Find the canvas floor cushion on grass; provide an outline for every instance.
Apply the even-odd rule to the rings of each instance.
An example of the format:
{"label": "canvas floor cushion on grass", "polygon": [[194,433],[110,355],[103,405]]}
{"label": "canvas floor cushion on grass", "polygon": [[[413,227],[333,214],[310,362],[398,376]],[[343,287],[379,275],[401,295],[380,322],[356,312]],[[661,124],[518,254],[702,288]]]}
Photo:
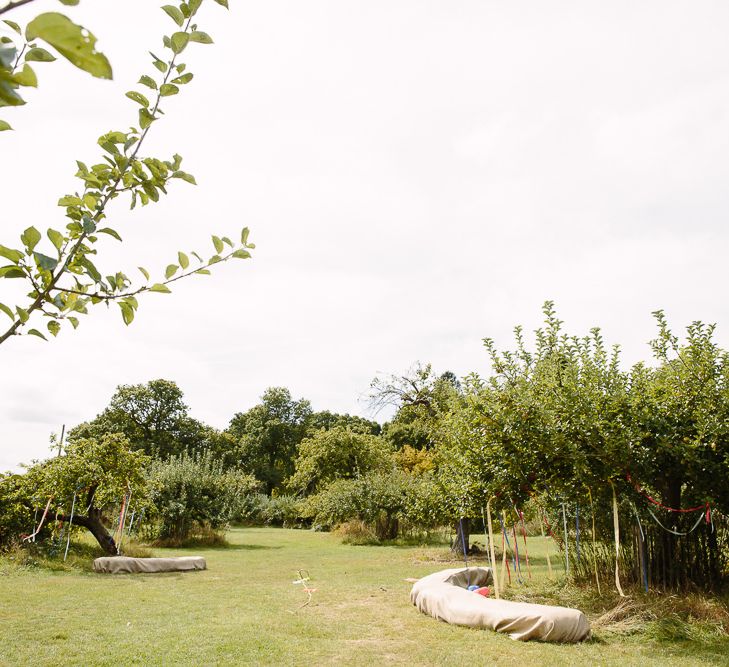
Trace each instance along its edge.
{"label": "canvas floor cushion on grass", "polygon": [[442,570],[422,578],[413,585],[410,596],[412,603],[422,612],[452,624],[487,629],[507,634],[514,640],[535,640],[551,642],[580,642],[590,637],[590,625],[585,615],[580,610],[564,607],[524,603],[484,597],[468,590],[468,585],[486,586],[493,582],[491,568],[472,567]]}
{"label": "canvas floor cushion on grass", "polygon": [[197,556],[170,558],[135,558],[120,556],[113,557],[101,557],[94,560],[94,572],[114,574],[121,573],[152,573],[206,570],[206,562],[205,558]]}

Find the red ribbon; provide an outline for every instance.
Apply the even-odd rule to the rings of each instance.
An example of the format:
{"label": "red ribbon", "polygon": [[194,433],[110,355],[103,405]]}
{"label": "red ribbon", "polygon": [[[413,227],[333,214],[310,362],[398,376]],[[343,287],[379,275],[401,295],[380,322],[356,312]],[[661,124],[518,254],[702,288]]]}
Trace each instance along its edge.
{"label": "red ribbon", "polygon": [[705,511],[705,520],[708,525],[711,521],[711,513],[710,504],[707,502],[701,505],[692,508],[684,509],[678,509],[669,507],[654,499],[649,494],[645,493],[637,482],[633,481],[629,473],[626,473],[626,478],[634,487],[637,492],[646,498],[649,502],[670,512],[685,513],[695,512],[700,510]]}

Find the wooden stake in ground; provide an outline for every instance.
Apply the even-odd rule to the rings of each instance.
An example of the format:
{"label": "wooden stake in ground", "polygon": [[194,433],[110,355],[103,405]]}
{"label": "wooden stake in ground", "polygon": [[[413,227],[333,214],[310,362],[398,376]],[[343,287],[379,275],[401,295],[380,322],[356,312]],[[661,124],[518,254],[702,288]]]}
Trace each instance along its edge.
{"label": "wooden stake in ground", "polygon": [[592,519],[592,537],[593,555],[593,559],[596,583],[598,592],[598,595],[601,595],[600,584],[599,580],[598,571],[596,549],[596,539],[595,518],[593,501],[590,488],[587,487],[590,503]]}
{"label": "wooden stake in ground", "polygon": [[[553,578],[553,574],[551,562],[550,557],[547,551],[546,556],[548,571],[548,575],[551,580]],[[540,521],[540,525],[541,533],[542,537],[545,538],[544,523],[546,519],[543,511],[539,507],[540,514],[542,514],[542,521]]]}
{"label": "wooden stake in ground", "polygon": [[562,505],[563,521],[564,527],[565,543],[565,553],[566,573],[566,577],[569,577],[570,572],[569,555],[569,549],[568,532],[567,525],[565,504],[563,502]]}
{"label": "wooden stake in ground", "polygon": [[615,566],[615,581],[616,587],[621,597],[626,597],[621,587],[619,575],[619,554],[620,544],[619,527],[618,508],[615,489],[611,480],[610,484],[612,489],[613,507],[613,520],[614,526],[615,548],[616,555]]}
{"label": "wooden stake in ground", "polygon": [[486,506],[486,510],[488,531],[488,535],[490,559],[494,583],[495,595],[496,599],[500,599],[500,590],[496,564],[494,543],[490,505],[491,499],[489,499]]}

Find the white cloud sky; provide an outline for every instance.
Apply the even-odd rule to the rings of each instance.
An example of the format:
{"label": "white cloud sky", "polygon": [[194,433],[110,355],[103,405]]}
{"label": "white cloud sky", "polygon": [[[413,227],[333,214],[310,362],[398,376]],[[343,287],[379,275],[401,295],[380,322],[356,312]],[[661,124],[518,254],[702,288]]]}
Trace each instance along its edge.
{"label": "white cloud sky", "polygon": [[[183,283],[171,294],[144,297],[135,323],[126,329],[116,309],[94,311],[76,332],[65,331],[51,343],[17,337],[2,345],[0,396],[0,470],[48,453],[48,433],[92,417],[105,407],[116,385],[165,377],[179,382],[195,417],[223,428],[235,411],[249,409],[267,386],[283,384],[321,409],[364,413],[360,399],[374,373],[402,371],[418,359],[461,374],[489,370],[480,339],[487,335],[508,346],[513,325],[539,326],[541,302],[553,298],[570,332],[579,333],[600,324],[608,341],[622,343],[626,363],[649,356],[653,309],[664,308],[676,330],[695,319],[719,323],[718,341],[729,348],[729,305],[719,294],[725,280],[729,168],[729,5],[722,2],[552,2],[285,0],[233,1],[230,14],[208,1],[198,22],[217,41],[211,48],[192,45],[185,55],[196,78],[153,129],[147,151],[164,157],[178,151],[200,186],[176,185],[162,203],[129,213],[120,201],[109,217],[126,241],[103,243],[106,268],[164,267],[180,249],[208,248],[211,233],[235,234],[246,224],[257,247],[253,260],[219,267],[212,277]],[[136,106],[122,96],[148,67],[147,50],[159,51],[160,35],[174,24],[149,1],[83,0],[77,8],[39,0],[10,18],[59,9],[91,29],[114,66],[115,82],[96,81],[61,62],[37,67],[41,87],[27,95],[29,105],[1,114],[17,131],[0,135],[3,170],[0,242],[10,246],[30,223],[43,228],[64,224],[56,198],[74,188],[74,159],[96,160],[95,138],[104,131],[134,124]],[[9,302],[9,285],[0,285],[0,301]]]}

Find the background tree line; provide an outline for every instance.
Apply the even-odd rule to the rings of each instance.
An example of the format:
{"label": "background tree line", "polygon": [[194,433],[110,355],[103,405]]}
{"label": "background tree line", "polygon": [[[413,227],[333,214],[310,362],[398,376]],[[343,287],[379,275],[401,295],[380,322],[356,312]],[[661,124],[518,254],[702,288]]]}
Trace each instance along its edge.
{"label": "background tree line", "polygon": [[159,538],[181,539],[198,529],[215,529],[233,521],[330,529],[345,523],[369,539],[390,539],[405,533],[451,525],[455,552],[468,548],[470,531],[483,532],[484,508],[489,501],[499,532],[525,520],[552,535],[566,559],[570,553],[571,576],[606,583],[615,577],[615,513],[621,545],[616,557],[623,582],[670,588],[685,586],[718,587],[726,579],[729,496],[729,355],[714,342],[714,327],[694,322],[682,342],[671,332],[662,312],[655,313],[659,333],[651,343],[655,362],[621,368],[619,347],[608,348],[598,328],[581,337],[567,335],[550,302],[544,306],[545,324],[535,332],[535,345],[530,349],[520,328],[515,329],[515,349],[500,352],[489,338],[484,341],[493,372],[486,379],[474,373],[460,382],[452,373],[436,374],[429,365],[415,367],[405,375],[374,378],[369,399],[374,410],[390,405],[394,415],[386,424],[352,415],[313,410],[310,402],[281,387],[267,389],[256,406],[234,415],[225,429],[218,430],[193,419],[177,384],[164,380],[118,388],[104,412],[70,431],[64,455],[32,467],[25,475],[5,476],[0,497],[15,508],[0,527],[0,539],[10,539],[13,517],[22,516],[26,531],[29,516],[53,497],[55,510],[63,519],[81,482],[56,481],[83,468],[83,452],[91,452],[87,469],[93,470],[102,447],[104,460],[94,483],[83,482],[83,493],[101,493],[87,518],[102,515],[103,502],[132,493]]}

